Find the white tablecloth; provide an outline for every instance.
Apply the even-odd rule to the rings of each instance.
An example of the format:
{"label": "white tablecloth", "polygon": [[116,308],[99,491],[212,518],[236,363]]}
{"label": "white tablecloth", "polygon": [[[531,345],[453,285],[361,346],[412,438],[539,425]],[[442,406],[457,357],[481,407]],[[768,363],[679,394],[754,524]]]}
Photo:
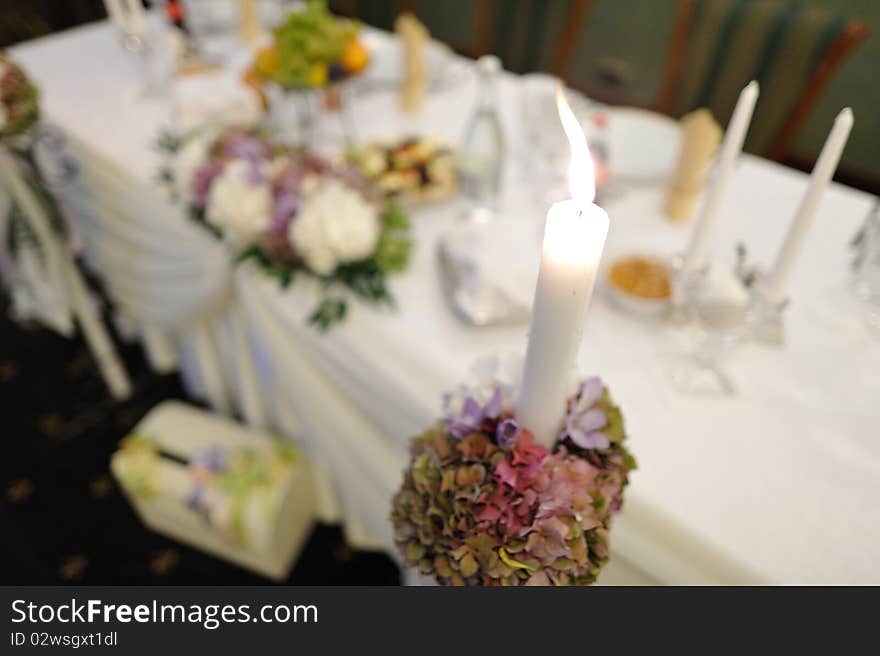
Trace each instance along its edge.
{"label": "white tablecloth", "polygon": [[[476,357],[505,350],[524,350],[527,326],[478,329],[461,324],[444,304],[435,259],[436,241],[456,216],[455,206],[437,206],[414,213],[416,248],[411,269],[390,283],[399,307],[392,311],[355,304],[346,323],[323,336],[305,324],[316,294],[305,280],[284,291],[249,265],[230,273],[214,243],[164,200],[152,181],[159,163],[151,144],[169,115],[170,101],[134,99],[132,69],[107,26],[98,24],[18,46],[13,53],[42,86],[46,115],[72,135],[89,188],[80,197],[89,258],[111,281],[120,277],[118,300],[167,359],[180,358],[185,381],[222,411],[237,409],[251,421],[299,437],[323,475],[325,512],[343,517],[349,537],[358,545],[390,549],[389,502],[406,460],[408,437],[430,425],[438,415],[441,394],[461,380]],[[847,291],[847,242],[870,207],[871,196],[834,184],[823,200],[792,281],[786,345],[780,350],[748,345],[738,350],[730,368],[739,392],[733,398],[701,399],[679,395],[668,385],[662,371],[663,328],[619,315],[598,294],[590,310],[579,362],[582,372],[602,374],[623,410],[639,466],[613,533],[613,553],[650,579],[665,582],[880,583],[877,549],[880,539],[880,344],[864,325]],[[718,252],[728,256],[737,240],[747,241],[751,255],[765,264],[773,256],[805,185],[807,176],[757,158],[743,155],[732,180],[717,234]],[[457,141],[473,105],[472,81],[433,95],[417,116],[400,115],[392,97],[370,96],[355,106],[359,136],[423,132]],[[640,187],[607,204],[611,227],[605,258],[632,250],[678,252],[687,240],[687,228],[669,224],[660,217],[662,188]],[[516,133],[516,79],[509,75],[501,86],[503,118],[509,136]],[[522,212],[527,194],[511,189],[511,220],[535,221],[535,250],[545,209]],[[127,244],[140,244],[119,258],[111,246],[114,229]],[[188,298],[215,298],[210,307],[185,310]],[[145,281],[168,296],[140,300]],[[217,286],[217,294],[189,293],[189,285]],[[137,280],[129,306],[125,306],[125,280]]]}

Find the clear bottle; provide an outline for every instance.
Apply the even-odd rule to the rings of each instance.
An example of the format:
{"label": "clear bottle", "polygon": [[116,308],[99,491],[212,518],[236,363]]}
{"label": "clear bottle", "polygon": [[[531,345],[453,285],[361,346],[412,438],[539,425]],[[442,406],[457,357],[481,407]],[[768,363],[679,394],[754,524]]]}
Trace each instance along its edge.
{"label": "clear bottle", "polygon": [[463,194],[476,205],[496,209],[501,190],[505,147],[503,131],[498,113],[497,89],[501,67],[500,59],[493,55],[486,55],[477,60],[477,104],[465,130],[463,142],[459,154],[459,172]]}

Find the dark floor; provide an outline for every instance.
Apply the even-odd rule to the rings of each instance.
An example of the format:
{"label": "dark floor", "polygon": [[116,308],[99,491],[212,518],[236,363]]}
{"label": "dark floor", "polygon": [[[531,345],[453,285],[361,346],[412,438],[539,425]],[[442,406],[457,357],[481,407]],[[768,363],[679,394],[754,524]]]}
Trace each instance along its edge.
{"label": "dark floor", "polygon": [[[156,376],[149,371],[138,346],[120,347],[136,388],[132,399],[123,403],[112,402],[82,341],[65,339],[43,329],[18,327],[7,319],[5,303],[0,299],[0,526],[0,584],[194,584],[231,585],[268,583],[264,579],[144,529],[107,470],[110,457],[119,442],[150,408],[166,398],[186,398],[176,376]],[[318,525],[286,583],[298,585],[393,585],[399,582],[399,569],[384,555],[349,549],[337,527]]]}

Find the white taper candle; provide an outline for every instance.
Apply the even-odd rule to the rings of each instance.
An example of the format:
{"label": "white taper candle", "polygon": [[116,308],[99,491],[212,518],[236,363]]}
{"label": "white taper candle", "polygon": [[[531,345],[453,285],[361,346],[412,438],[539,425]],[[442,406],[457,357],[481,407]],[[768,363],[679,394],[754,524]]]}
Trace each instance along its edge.
{"label": "white taper candle", "polygon": [[522,426],[533,433],[538,443],[550,448],[556,440],[560,429],[573,368],[582,334],[585,312],[590,300],[609,224],[608,214],[595,204],[569,200],[555,203],[547,214],[540,268],[533,307],[530,333],[517,410],[517,419]]}
{"label": "white taper candle", "polygon": [[812,220],[821,200],[822,195],[828,186],[838,165],[854,121],[852,110],[847,107],[839,113],[828,136],[812,172],[808,187],[801,201],[767,281],[766,292],[773,301],[783,301],[785,288],[796,259],[801,250]]}
{"label": "white taper candle", "polygon": [[712,231],[717,220],[718,206],[724,194],[730,174],[741,151],[759,93],[759,85],[753,79],[741,92],[726,131],[713,177],[702,203],[685,258],[685,268],[689,270],[698,269],[705,265],[707,252]]}
{"label": "white taper candle", "polygon": [[538,443],[550,449],[556,441],[564,415],[569,383],[583,329],[584,315],[590,300],[609,225],[608,214],[592,202],[595,192],[594,172],[586,139],[560,88],[557,98],[560,116],[572,150],[569,180],[574,199],[555,203],[547,214],[540,267],[536,289],[526,358],[517,406],[517,419],[521,426],[533,433]]}

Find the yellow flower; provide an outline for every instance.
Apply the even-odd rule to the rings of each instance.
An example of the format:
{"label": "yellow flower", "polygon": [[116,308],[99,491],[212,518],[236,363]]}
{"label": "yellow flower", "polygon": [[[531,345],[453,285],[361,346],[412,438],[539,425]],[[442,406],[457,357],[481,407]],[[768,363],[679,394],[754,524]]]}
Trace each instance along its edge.
{"label": "yellow flower", "polygon": [[317,88],[325,86],[327,84],[328,76],[328,67],[326,63],[315,63],[309,68],[308,82],[308,86]]}
{"label": "yellow flower", "polygon": [[280,70],[280,57],[277,47],[270,46],[258,52],[255,59],[254,66],[254,70],[259,77],[266,79],[273,79],[277,77]]}
{"label": "yellow flower", "polygon": [[500,547],[498,551],[500,557],[503,562],[510,567],[517,569],[524,569],[530,572],[536,571],[536,568],[526,563],[514,559],[510,557],[504,547]]}

